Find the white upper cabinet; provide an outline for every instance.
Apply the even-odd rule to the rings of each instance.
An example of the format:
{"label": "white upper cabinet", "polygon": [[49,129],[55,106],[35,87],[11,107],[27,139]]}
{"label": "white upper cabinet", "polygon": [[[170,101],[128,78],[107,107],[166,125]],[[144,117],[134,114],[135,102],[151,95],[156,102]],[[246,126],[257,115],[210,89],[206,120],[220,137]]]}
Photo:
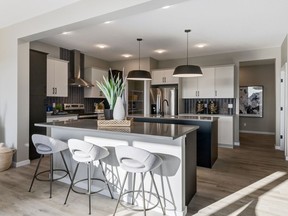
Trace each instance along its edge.
{"label": "white upper cabinet", "polygon": [[57,59],[51,58],[47,58],[47,96],[54,97],[68,97],[68,61]]}
{"label": "white upper cabinet", "polygon": [[218,98],[234,98],[234,65],[227,65],[229,66],[216,67],[215,70],[215,97]]}
{"label": "white upper cabinet", "polygon": [[178,84],[179,82],[179,78],[177,77],[173,77],[174,69],[155,69],[157,70],[152,70],[151,75],[152,73],[152,79],[151,84],[154,85],[172,84]]}
{"label": "white upper cabinet", "polygon": [[213,68],[201,68],[203,75],[204,76],[198,77],[194,77],[182,78],[182,98],[210,98],[214,97],[214,73],[215,69]]}
{"label": "white upper cabinet", "polygon": [[182,78],[182,98],[198,98],[198,78],[194,78],[191,77],[187,78]]}
{"label": "white upper cabinet", "polygon": [[228,65],[228,66],[201,68],[203,75],[202,77],[192,78],[194,77],[186,78],[182,78],[182,98],[234,98],[234,65]]}
{"label": "white upper cabinet", "polygon": [[197,80],[198,78],[198,97],[203,98],[210,98],[214,97],[214,74],[215,68],[204,68],[200,70],[202,70],[203,76],[196,78]]}
{"label": "white upper cabinet", "polygon": [[105,98],[104,94],[103,93],[99,88],[96,83],[96,80],[100,82],[104,81],[103,80],[103,76],[107,78],[108,76],[108,69],[106,70],[101,69],[92,67],[94,68],[86,68],[84,74],[85,81],[86,80],[90,82],[94,85],[94,87],[86,88],[84,90],[84,97],[87,98]]}

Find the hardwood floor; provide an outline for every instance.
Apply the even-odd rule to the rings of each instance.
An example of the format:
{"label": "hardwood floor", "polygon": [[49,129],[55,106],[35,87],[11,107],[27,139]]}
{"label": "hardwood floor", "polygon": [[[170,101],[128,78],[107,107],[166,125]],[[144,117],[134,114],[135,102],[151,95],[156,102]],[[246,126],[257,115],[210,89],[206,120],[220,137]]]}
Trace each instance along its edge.
{"label": "hardwood floor", "polygon": [[[259,216],[288,215],[288,162],[285,161],[283,152],[274,149],[274,136],[249,134],[241,134],[240,138],[241,146],[233,149],[219,148],[219,157],[212,169],[202,168],[198,168],[198,182],[197,193],[189,205],[187,216],[194,215],[200,216],[207,215],[216,215],[223,216],[231,215],[252,216],[256,215]],[[48,216],[53,215],[69,216],[73,215],[77,216],[88,215],[88,198],[71,192],[67,205],[63,205],[68,186],[62,183],[54,182],[53,187],[53,198],[49,200],[49,187],[47,182],[42,182],[36,181],[31,193],[28,192],[29,185],[36,165],[37,160],[30,165],[18,168],[12,168],[6,171],[0,173],[0,216]],[[92,199],[92,215],[99,216],[111,216],[117,201],[101,195],[95,195]],[[141,212],[137,213],[119,208],[117,215],[144,215]],[[148,212],[148,216],[157,216],[162,214],[152,212]]]}
{"label": "hardwood floor", "polygon": [[284,160],[284,153],[274,149],[275,141],[272,135],[240,134],[241,147],[237,147],[233,149],[219,148],[219,157],[212,169],[198,168],[198,192],[189,205],[189,215],[217,215],[221,216],[234,215],[251,216],[255,215],[262,216],[283,215],[288,215],[288,173],[288,162]]}

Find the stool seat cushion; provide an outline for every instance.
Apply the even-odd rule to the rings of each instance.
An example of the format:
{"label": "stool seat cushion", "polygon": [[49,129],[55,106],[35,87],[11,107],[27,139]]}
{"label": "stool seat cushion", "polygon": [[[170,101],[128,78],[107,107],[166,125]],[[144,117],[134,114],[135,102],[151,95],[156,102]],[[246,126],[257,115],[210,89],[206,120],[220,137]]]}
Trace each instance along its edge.
{"label": "stool seat cushion", "polygon": [[52,150],[49,146],[41,144],[38,144],[37,149],[42,152],[51,152]]}
{"label": "stool seat cushion", "polygon": [[136,160],[127,158],[123,158],[121,161],[122,164],[128,168],[132,169],[135,168],[135,170],[142,168],[146,167],[145,166],[144,164]]}
{"label": "stool seat cushion", "polygon": [[39,134],[33,134],[32,137],[32,141],[36,149],[37,153],[42,154],[51,154],[66,150],[68,147],[67,143],[66,143],[62,141],[45,135]]}
{"label": "stool seat cushion", "polygon": [[119,162],[121,168],[129,172],[135,173],[140,172],[144,173],[145,172],[151,171],[160,166],[162,162],[161,158],[155,154],[152,153],[143,149],[130,146],[119,145],[121,146],[115,146],[116,155]]}

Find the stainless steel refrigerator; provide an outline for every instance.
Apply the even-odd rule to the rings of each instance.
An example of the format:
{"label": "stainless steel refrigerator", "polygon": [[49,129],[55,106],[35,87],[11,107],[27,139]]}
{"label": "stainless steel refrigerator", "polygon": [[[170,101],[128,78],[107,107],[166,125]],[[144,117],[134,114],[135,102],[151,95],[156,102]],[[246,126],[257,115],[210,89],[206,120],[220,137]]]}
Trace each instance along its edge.
{"label": "stainless steel refrigerator", "polygon": [[153,85],[150,89],[150,106],[151,104],[150,110],[150,114],[162,115],[178,115],[178,90],[177,86],[172,86],[168,85],[170,86],[161,86],[153,87]]}

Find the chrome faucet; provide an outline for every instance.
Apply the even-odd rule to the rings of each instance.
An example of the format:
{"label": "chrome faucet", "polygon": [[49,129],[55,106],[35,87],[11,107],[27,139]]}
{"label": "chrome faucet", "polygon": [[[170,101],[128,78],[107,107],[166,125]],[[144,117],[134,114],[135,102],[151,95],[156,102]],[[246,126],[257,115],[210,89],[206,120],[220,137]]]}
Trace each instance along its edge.
{"label": "chrome faucet", "polygon": [[166,102],[167,107],[169,107],[169,103],[167,99],[163,99],[165,100],[162,100],[162,107],[161,105],[162,111],[160,113],[161,116],[164,116],[164,102]]}

